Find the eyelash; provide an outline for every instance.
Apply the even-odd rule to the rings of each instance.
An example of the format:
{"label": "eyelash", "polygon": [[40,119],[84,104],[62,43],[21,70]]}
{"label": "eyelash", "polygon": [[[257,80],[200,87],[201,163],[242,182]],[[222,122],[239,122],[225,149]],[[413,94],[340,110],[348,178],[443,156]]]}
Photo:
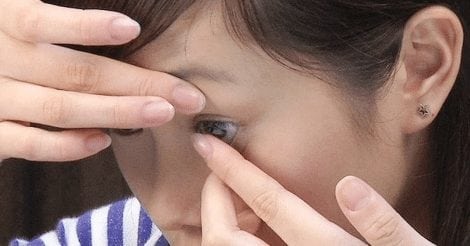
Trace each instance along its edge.
{"label": "eyelash", "polygon": [[[197,133],[204,134],[209,134],[214,136],[220,139],[228,144],[232,144],[234,141],[239,129],[239,125],[237,123],[227,120],[216,120],[208,119],[208,116],[201,116],[203,117],[198,117],[194,120],[193,127],[193,131]],[[140,133],[144,130],[141,128],[132,128],[130,129],[114,129],[113,131],[119,135],[124,136],[129,136]],[[205,118],[203,119],[197,119],[199,118]]]}
{"label": "eyelash", "polygon": [[112,129],[112,131],[121,136],[130,136],[135,134],[140,133],[143,131],[143,128],[131,128],[129,129]]}

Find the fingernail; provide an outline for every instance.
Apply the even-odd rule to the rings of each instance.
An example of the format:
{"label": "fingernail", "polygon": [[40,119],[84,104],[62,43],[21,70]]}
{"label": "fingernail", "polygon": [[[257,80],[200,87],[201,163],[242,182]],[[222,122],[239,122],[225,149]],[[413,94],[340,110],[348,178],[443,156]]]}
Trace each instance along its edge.
{"label": "fingernail", "polygon": [[152,125],[165,123],[169,121],[173,118],[175,111],[172,105],[165,101],[157,101],[155,102],[151,102],[145,105],[142,112],[143,117],[146,122]]}
{"label": "fingernail", "polygon": [[196,113],[200,112],[204,108],[205,102],[205,98],[203,94],[198,90],[187,85],[179,85],[173,90],[172,95],[174,102],[178,108],[182,109],[186,112],[191,113]]}
{"label": "fingernail", "polygon": [[135,38],[139,35],[140,31],[140,24],[135,21],[127,17],[116,17],[111,23],[110,30],[110,34],[113,39],[120,40],[129,40]]}
{"label": "fingernail", "polygon": [[200,134],[194,134],[192,137],[193,145],[197,152],[205,159],[209,158],[213,151],[212,145],[211,144],[207,138],[207,136]]}
{"label": "fingernail", "polygon": [[110,145],[112,141],[110,137],[108,135],[102,134],[95,134],[88,137],[85,142],[87,148],[91,151],[98,151],[106,148]]}
{"label": "fingernail", "polygon": [[370,191],[363,182],[354,177],[346,177],[343,181],[340,192],[345,205],[349,210],[353,211],[357,211],[365,207],[368,203],[370,199]]}

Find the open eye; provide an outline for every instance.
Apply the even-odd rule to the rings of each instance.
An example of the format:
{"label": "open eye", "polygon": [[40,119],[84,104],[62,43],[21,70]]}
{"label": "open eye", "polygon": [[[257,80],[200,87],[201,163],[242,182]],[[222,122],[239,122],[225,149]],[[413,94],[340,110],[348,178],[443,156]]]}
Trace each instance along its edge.
{"label": "open eye", "polygon": [[229,144],[233,143],[234,140],[239,128],[237,124],[233,122],[228,121],[206,120],[197,121],[194,127],[195,132],[202,134],[209,134],[214,136]]}

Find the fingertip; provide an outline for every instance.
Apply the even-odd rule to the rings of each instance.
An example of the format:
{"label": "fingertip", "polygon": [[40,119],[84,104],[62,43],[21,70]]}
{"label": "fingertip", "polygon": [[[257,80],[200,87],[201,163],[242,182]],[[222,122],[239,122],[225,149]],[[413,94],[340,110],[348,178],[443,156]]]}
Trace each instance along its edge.
{"label": "fingertip", "polygon": [[213,148],[212,144],[207,135],[199,134],[197,133],[192,136],[192,142],[194,147],[199,154],[206,160],[210,158],[213,152]]}
{"label": "fingertip", "polygon": [[139,36],[141,29],[140,24],[134,20],[126,16],[118,16],[111,20],[109,29],[111,37],[115,40],[125,42],[131,41],[132,40]]}
{"label": "fingertip", "polygon": [[355,212],[365,208],[369,204],[372,194],[369,187],[365,182],[358,178],[353,176],[349,176],[342,178],[338,183],[336,187],[336,195],[338,203],[351,212]]}
{"label": "fingertip", "polygon": [[181,113],[190,114],[195,114],[201,112],[204,108],[206,104],[206,100],[204,94],[196,88],[192,86],[185,84],[180,84],[173,89],[171,97],[172,97],[174,105],[176,106]]}
{"label": "fingertip", "polygon": [[191,139],[194,147],[197,151],[204,159],[208,160],[219,161],[223,159],[227,160],[234,158],[240,159],[238,158],[244,159],[242,155],[234,149],[228,144],[213,135],[196,133],[192,135]]}
{"label": "fingertip", "polygon": [[88,136],[85,140],[85,145],[88,150],[92,152],[97,152],[102,150],[110,146],[112,142],[112,140],[110,136],[106,134],[102,133],[95,133],[97,134],[92,134]]}
{"label": "fingertip", "polygon": [[206,104],[206,100],[204,96],[200,91],[196,89],[191,86],[185,85],[179,85],[173,90],[172,94],[173,102],[179,110],[181,112],[187,114],[195,114],[201,112],[204,108]]}

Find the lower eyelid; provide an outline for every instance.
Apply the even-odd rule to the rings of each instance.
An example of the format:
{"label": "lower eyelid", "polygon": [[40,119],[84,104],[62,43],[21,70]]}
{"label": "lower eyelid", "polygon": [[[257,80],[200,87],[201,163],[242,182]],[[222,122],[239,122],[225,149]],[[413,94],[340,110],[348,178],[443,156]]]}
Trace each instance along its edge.
{"label": "lower eyelid", "polygon": [[239,127],[239,130],[237,134],[233,140],[230,144],[232,148],[233,148],[238,152],[244,156],[243,152],[244,153],[248,145],[245,137],[242,130]]}

